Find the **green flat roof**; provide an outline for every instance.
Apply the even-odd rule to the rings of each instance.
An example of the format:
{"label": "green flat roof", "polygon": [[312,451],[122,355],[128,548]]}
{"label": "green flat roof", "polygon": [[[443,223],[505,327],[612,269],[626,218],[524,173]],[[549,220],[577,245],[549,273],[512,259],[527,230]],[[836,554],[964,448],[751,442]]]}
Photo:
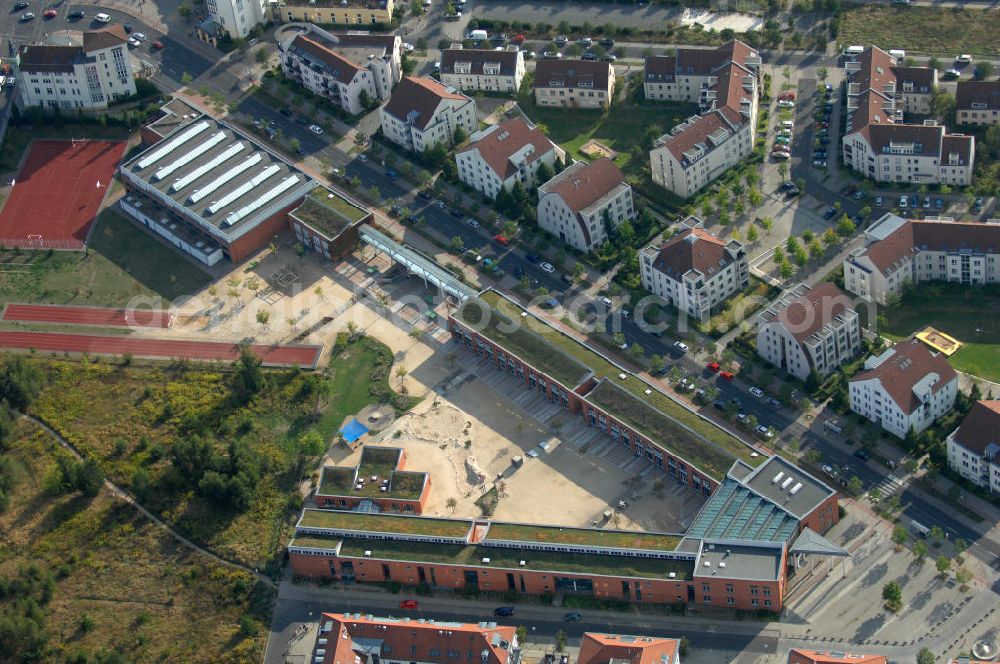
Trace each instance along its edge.
{"label": "green flat roof", "polygon": [[329,239],[333,239],[350,226],[364,219],[370,214],[368,210],[357,207],[340,196],[319,185],[292,212],[293,216],[322,234]]}
{"label": "green flat roof", "polygon": [[339,538],[335,539],[310,537],[294,537],[289,546],[297,546],[329,550],[333,551],[341,540]]}
{"label": "green flat roof", "polygon": [[[608,378],[618,390],[632,396],[631,400],[610,395],[610,390],[599,387],[586,396],[589,401],[628,422],[654,441],[688,461],[710,476],[721,481],[733,460],[738,458],[756,468],[768,457],[762,453],[752,456],[754,450],[739,439],[676,402],[634,374],[615,365],[586,346],[530,314],[523,318],[519,315],[522,309],[493,290],[487,290],[480,295],[481,299],[513,320],[520,320],[522,324],[515,333],[496,333],[493,321],[480,333],[559,381],[561,376],[546,369],[545,361],[565,357],[576,366],[592,370],[597,378]],[[634,413],[642,403],[650,407],[645,410],[659,410],[657,417],[643,417],[642,422],[656,421],[656,428],[650,428],[626,418],[626,413]],[[480,308],[466,304],[465,309],[480,315]],[[696,434],[695,436],[676,424],[681,423]],[[621,382],[618,375],[624,372],[629,377]],[[520,343],[507,343],[516,338]],[[563,383],[579,384],[579,380]],[[627,412],[618,413],[619,406]],[[459,319],[474,324],[459,315]]]}
{"label": "green flat roof", "polygon": [[[728,442],[715,440],[709,442],[695,438],[686,431],[677,427],[672,419],[661,412],[655,405],[670,398],[655,391],[641,399],[611,380],[607,380],[600,384],[587,395],[587,399],[597,406],[616,416],[629,425],[698,467],[701,471],[721,480],[737,458],[753,466],[759,465],[767,457],[759,453],[753,458],[753,450],[733,437]],[[631,375],[625,382],[637,382]]]}
{"label": "green flat roof", "polygon": [[503,540],[544,543],[550,544],[587,545],[611,547],[625,549],[638,549],[664,551],[673,551],[681,540],[681,536],[666,535],[637,532],[633,532],[518,524],[492,523],[487,533],[486,540]]}
{"label": "green flat roof", "polygon": [[[402,455],[402,450],[398,448],[365,447],[358,468],[358,480],[365,479],[361,489],[355,489],[354,468],[342,466],[325,466],[322,471],[320,485],[316,494],[328,496],[381,497],[415,500],[419,498],[425,484],[426,472],[395,471]],[[380,491],[383,479],[390,479],[388,491]]]}
{"label": "green flat roof", "polygon": [[[588,366],[568,352],[565,343],[553,345],[552,335],[563,336],[557,330],[541,324],[531,317],[520,318],[520,309],[510,304],[491,291],[487,291],[481,297],[494,309],[486,325],[481,327],[483,311],[481,304],[472,299],[454,313],[455,317],[476,330],[482,335],[523,359],[537,369],[571,389],[580,383],[588,373]],[[566,342],[574,343],[567,338]]]}
{"label": "green flat roof", "polygon": [[[422,542],[398,542],[383,540],[354,540],[344,537],[340,555],[345,557],[365,558],[365,551],[371,551],[371,558],[472,566],[493,569],[522,569],[580,574],[593,574],[653,578],[669,578],[669,572],[675,572],[677,580],[690,580],[694,567],[694,561],[645,558],[581,553],[551,552],[465,545],[453,545]],[[491,562],[487,565],[482,564],[482,558],[489,558]],[[525,560],[525,566],[520,566],[520,560]]]}
{"label": "green flat roof", "polygon": [[391,515],[327,510],[305,510],[298,524],[304,527],[339,529],[366,532],[380,532],[443,537],[465,538],[471,527],[471,521],[417,517],[395,516]]}

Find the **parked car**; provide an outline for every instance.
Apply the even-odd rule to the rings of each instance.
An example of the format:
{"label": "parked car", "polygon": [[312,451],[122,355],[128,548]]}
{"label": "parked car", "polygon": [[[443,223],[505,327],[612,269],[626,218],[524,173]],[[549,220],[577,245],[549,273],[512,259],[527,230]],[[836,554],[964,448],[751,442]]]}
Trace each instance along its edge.
{"label": "parked car", "polygon": [[928,209],[932,206],[932,202],[930,196],[925,196],[924,199],[923,203],[923,207],[924,209]]}
{"label": "parked car", "polygon": [[729,371],[721,371],[719,374],[720,377],[725,380],[730,382],[734,380],[735,374]]}
{"label": "parked car", "polygon": [[820,468],[825,474],[832,478],[836,478],[838,475],[837,471],[830,465],[825,464]]}
{"label": "parked car", "polygon": [[779,400],[773,397],[769,397],[766,402],[772,407],[776,409],[781,409],[783,405]]}
{"label": "parked car", "polygon": [[770,428],[766,426],[761,424],[756,427],[757,434],[767,439],[771,439],[774,435]]}
{"label": "parked car", "polygon": [[860,448],[852,454],[857,458],[866,461],[870,459],[871,455],[865,448]]}
{"label": "parked car", "polygon": [[426,190],[420,190],[417,194],[418,197],[425,200],[428,200],[432,198],[432,193]]}
{"label": "parked car", "polygon": [[571,613],[566,613],[564,617],[565,621],[570,622],[578,622],[582,620],[582,614],[578,612],[569,612]]}
{"label": "parked car", "polygon": [[402,600],[399,604],[399,609],[407,609],[414,610],[419,608],[419,601],[412,599]]}
{"label": "parked car", "polygon": [[706,365],[706,369],[712,373],[716,373],[720,371],[720,366],[718,362],[711,362]]}
{"label": "parked car", "polygon": [[17,11],[22,10],[28,8],[29,4],[28,3],[23,1],[19,1],[14,4],[14,11]]}
{"label": "parked car", "polygon": [[529,253],[525,255],[525,259],[530,262],[536,264],[541,262],[541,258],[538,254]]}
{"label": "parked car", "polygon": [[778,108],[795,108],[795,103],[790,100],[778,100]]}
{"label": "parked car", "polygon": [[394,170],[390,169],[386,171],[386,176],[391,180],[398,180],[399,178],[399,174]]}
{"label": "parked car", "polygon": [[941,198],[936,198],[934,202],[934,207],[938,210],[942,210],[944,207],[944,200]]}
{"label": "parked car", "polygon": [[835,207],[831,206],[826,209],[823,215],[824,220],[829,221],[836,215],[837,211]]}
{"label": "parked car", "polygon": [[479,228],[481,223],[477,220],[473,218],[468,218],[466,223],[470,226],[474,228]]}
{"label": "parked car", "polygon": [[504,617],[508,617],[513,616],[515,611],[513,606],[503,606],[495,609],[493,613],[494,616]]}
{"label": "parked car", "polygon": [[742,423],[746,423],[749,419],[749,415],[748,414],[741,411],[742,412],[738,412],[736,417],[738,422]]}
{"label": "parked car", "polygon": [[27,22],[32,20],[35,18],[35,14],[31,12],[26,12],[20,16],[19,21],[22,22]]}
{"label": "parked car", "polygon": [[600,40],[599,43],[602,47],[607,48],[613,47],[615,43],[613,39],[607,37]]}
{"label": "parked car", "polygon": [[759,398],[764,396],[764,392],[761,388],[754,386],[750,387],[748,391],[754,396]]}
{"label": "parked car", "polygon": [[943,75],[943,80],[951,80],[959,78],[961,76],[961,72],[956,69],[952,68],[945,71]]}
{"label": "parked car", "polygon": [[596,53],[592,51],[588,50],[582,54],[581,59],[585,61],[597,61],[598,58]]}
{"label": "parked car", "polygon": [[777,136],[775,139],[775,143],[783,145],[789,145],[791,141],[791,138],[787,136]]}
{"label": "parked car", "polygon": [[509,246],[509,239],[502,234],[498,234],[493,237],[493,240],[502,246]]}
{"label": "parked car", "polygon": [[674,341],[673,348],[680,351],[682,353],[686,353],[689,348],[687,344],[683,342],[679,341]]}
{"label": "parked car", "polygon": [[543,57],[548,59],[552,59],[561,58],[561,53],[553,51],[543,51]]}
{"label": "parked car", "polygon": [[822,150],[818,150],[813,152],[813,158],[819,160],[825,160],[828,156],[826,151]]}
{"label": "parked car", "polygon": [[901,195],[899,199],[899,206],[902,210],[908,208],[909,202],[907,195]]}
{"label": "parked car", "polygon": [[856,192],[855,192],[853,196],[854,200],[860,201],[864,199],[865,197],[865,192],[860,190]]}
{"label": "parked car", "polygon": [[564,45],[568,42],[568,38],[564,35],[560,35],[555,38],[554,43],[560,47]]}
{"label": "parked car", "polygon": [[883,196],[880,196],[880,195],[875,197],[875,206],[878,207],[882,207],[884,204],[884,200]]}
{"label": "parked car", "polygon": [[323,128],[315,124],[313,124],[308,127],[309,131],[313,132],[314,134],[319,135],[323,134]]}
{"label": "parked car", "polygon": [[164,43],[158,40],[153,42],[151,46],[152,50],[161,50],[165,48],[165,47]]}
{"label": "parked car", "polygon": [[402,47],[405,52],[413,52],[415,49],[414,45],[406,42],[402,42]]}
{"label": "parked car", "polygon": [[550,274],[555,272],[554,266],[547,262],[541,262],[538,266],[543,271]]}
{"label": "parked car", "polygon": [[581,37],[577,40],[577,44],[581,46],[587,47],[591,46],[592,42],[592,37]]}
{"label": "parked car", "polygon": [[55,9],[47,9],[43,14],[44,18],[49,19],[54,18],[58,15],[58,11]]}
{"label": "parked car", "polygon": [[955,62],[961,64],[968,64],[972,62],[972,56],[968,54],[962,54],[955,57]]}
{"label": "parked car", "polygon": [[141,32],[136,32],[132,34],[132,38],[133,38],[141,42],[145,41],[147,39],[147,35]]}
{"label": "parked car", "polygon": [[110,23],[111,19],[110,15],[102,12],[95,15],[95,21],[102,23]]}
{"label": "parked car", "polygon": [[786,151],[782,151],[776,150],[771,153],[772,158],[778,160],[787,160],[791,158],[791,154]]}
{"label": "parked car", "polygon": [[979,210],[983,209],[984,201],[983,197],[977,197],[974,202],[973,207],[974,210]]}

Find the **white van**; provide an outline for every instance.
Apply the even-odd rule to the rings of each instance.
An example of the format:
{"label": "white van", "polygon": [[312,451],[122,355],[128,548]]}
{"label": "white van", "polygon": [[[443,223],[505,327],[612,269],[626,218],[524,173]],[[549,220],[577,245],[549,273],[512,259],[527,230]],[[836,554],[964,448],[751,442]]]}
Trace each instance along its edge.
{"label": "white van", "polygon": [[484,41],[488,39],[488,34],[486,30],[478,29],[471,31],[468,36],[468,39],[475,41]]}
{"label": "white van", "polygon": [[95,20],[102,23],[107,23],[111,22],[111,16],[105,13],[99,13],[95,16]]}
{"label": "white van", "polygon": [[843,55],[848,56],[855,57],[861,55],[864,51],[864,47],[859,45],[849,46],[843,51]]}
{"label": "white van", "polygon": [[783,128],[792,129],[794,128],[794,122],[791,120],[784,120],[786,121],[782,121],[780,126]]}
{"label": "white van", "polygon": [[890,56],[894,57],[898,60],[903,60],[906,56],[905,50],[899,49],[890,49],[888,52]]}

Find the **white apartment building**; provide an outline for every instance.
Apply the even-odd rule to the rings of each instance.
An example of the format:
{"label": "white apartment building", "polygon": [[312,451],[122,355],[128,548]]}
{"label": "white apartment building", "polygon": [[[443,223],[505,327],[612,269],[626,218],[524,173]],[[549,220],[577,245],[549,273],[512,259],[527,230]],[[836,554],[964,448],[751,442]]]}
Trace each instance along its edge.
{"label": "white apartment building", "polygon": [[905,285],[929,281],[943,281],[974,285],[1000,283],[1000,223],[951,222],[922,220],[907,220],[887,212],[865,232],[866,246],[851,253],[843,262],[845,289],[867,300],[885,304],[888,295],[898,295]]}
{"label": "white apartment building", "polygon": [[464,49],[460,43],[442,51],[440,63],[440,80],[446,85],[465,91],[483,91],[516,93],[519,89],[525,73],[525,65],[523,53],[517,46],[511,46],[504,50],[480,49]]}
{"label": "white apartment building", "polygon": [[282,69],[286,75],[316,94],[334,101],[354,116],[367,110],[365,103],[389,99],[394,85],[401,79],[401,39],[393,35],[371,35],[363,33],[334,34],[310,25],[305,32],[291,35],[278,44]]}
{"label": "white apartment building", "polygon": [[626,219],[633,220],[636,214],[631,187],[622,173],[609,158],[601,158],[591,163],[575,162],[547,182],[538,187],[539,202],[537,212],[539,226],[574,248],[586,252],[604,243],[608,236],[608,225],[615,227]]}
{"label": "white apartment building", "polygon": [[380,110],[381,128],[386,138],[409,150],[421,152],[440,143],[451,146],[455,131],[460,128],[467,136],[476,131],[478,124],[474,100],[467,96],[430,78],[416,77],[404,77],[396,88],[391,98]]}
{"label": "white apartment building", "polygon": [[681,224],[681,231],[659,246],[655,242],[643,248],[640,253],[640,265],[642,284],[646,290],[661,297],[684,314],[703,321],[709,318],[713,309],[730,296],[746,288],[749,283],[747,255],[743,245],[737,240],[724,241],[703,230],[703,222],[695,217],[690,217]]}
{"label": "white apartment building", "polygon": [[949,467],[978,486],[989,489],[993,493],[1000,493],[1000,400],[981,400],[973,405],[960,427],[950,434],[947,439],[947,454]]}
{"label": "white apartment building", "polygon": [[264,0],[206,0],[206,8],[210,16],[234,39],[246,37],[255,26],[265,21],[266,12]]}
{"label": "white apartment building", "polygon": [[79,109],[90,110],[106,109],[111,102],[134,95],[136,88],[127,45],[127,37],[121,25],[112,25],[102,30],[82,33],[82,46],[29,45],[20,47],[15,62],[18,96],[21,107],[40,107],[65,110]]}
{"label": "white apartment building", "polygon": [[802,283],[777,300],[760,316],[757,337],[757,352],[760,357],[803,381],[814,371],[820,376],[825,376],[857,355],[860,349],[860,327],[858,315],[851,307],[850,298],[832,283],[823,282],[811,289]]}
{"label": "white apartment building", "polygon": [[459,180],[494,200],[502,188],[510,191],[518,181],[526,190],[534,185],[539,167],[544,164],[550,169],[554,169],[555,160],[565,161],[565,152],[549,140],[541,130],[523,118],[517,117],[475,132],[470,138],[470,144],[457,152],[455,156]]}
{"label": "white apartment building", "polygon": [[752,153],[757,116],[759,85],[758,75],[761,59],[758,52],[741,42],[733,41],[714,50],[698,49],[677,49],[675,56],[656,56],[645,59],[644,90],[647,99],[689,102],[698,105],[700,115],[692,116],[658,139],[650,154],[651,174],[653,181],[681,197],[688,198]]}
{"label": "white apartment building", "polygon": [[1000,81],[958,81],[956,89],[956,120],[958,124],[979,125],[990,125],[1000,123]]}
{"label": "white apartment building", "polygon": [[958,376],[943,354],[932,353],[921,341],[913,338],[901,342],[877,356],[870,357],[865,362],[863,371],[849,381],[849,393],[851,410],[878,424],[885,430],[903,439],[911,429],[916,433],[922,432],[937,419],[951,410],[957,395]]}
{"label": "white apartment building", "polygon": [[613,97],[615,82],[615,73],[611,63],[580,60],[545,59],[537,61],[533,86],[535,100],[538,105],[572,108],[608,108]]}
{"label": "white apartment building", "polygon": [[967,185],[971,183],[975,156],[975,137],[958,134],[949,134],[944,127],[927,120],[922,124],[904,124],[904,112],[919,113],[930,110],[931,80],[936,84],[936,75],[917,75],[917,68],[897,67],[895,58],[876,47],[871,47],[846,66],[849,79],[847,90],[847,129],[842,139],[843,161],[862,176],[878,182],[901,182],[923,184]]}

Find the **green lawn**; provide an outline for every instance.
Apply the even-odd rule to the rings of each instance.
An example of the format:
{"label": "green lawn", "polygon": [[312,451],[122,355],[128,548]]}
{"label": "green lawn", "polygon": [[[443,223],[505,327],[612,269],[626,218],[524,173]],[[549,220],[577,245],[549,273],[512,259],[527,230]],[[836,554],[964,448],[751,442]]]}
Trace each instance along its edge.
{"label": "green lawn", "polygon": [[485,540],[500,540],[593,546],[604,546],[614,548],[673,551],[680,542],[680,537],[647,533],[579,528],[569,528],[550,526],[538,526],[522,524],[492,523]]}
{"label": "green lawn", "polygon": [[121,306],[136,296],[159,297],[166,299],[164,306],[179,296],[197,293],[209,284],[210,277],[175,251],[159,243],[138,227],[114,212],[107,209],[99,215],[91,236],[91,245],[88,252],[33,252],[13,250],[0,250],[0,303],[19,302]]}
{"label": "green lawn", "polygon": [[1000,55],[1000,13],[993,9],[955,8],[916,6],[856,5],[845,7],[842,25],[838,39],[841,44],[876,45],[884,49],[896,48],[920,53],[944,55],[949,58],[961,52],[976,55]]}
{"label": "green lawn", "polygon": [[933,283],[920,285],[904,296],[898,305],[882,309],[887,325],[881,331],[887,336],[898,339],[909,336],[928,325],[935,327],[960,341],[963,345],[949,360],[955,369],[995,381],[1000,381],[1000,293],[1000,287],[971,287],[958,284]]}
{"label": "green lawn", "polygon": [[468,520],[452,519],[440,519],[423,517],[326,510],[309,509],[304,511],[298,525],[305,528],[319,528],[369,532],[379,532],[457,538],[465,538],[471,528],[472,522]]}

